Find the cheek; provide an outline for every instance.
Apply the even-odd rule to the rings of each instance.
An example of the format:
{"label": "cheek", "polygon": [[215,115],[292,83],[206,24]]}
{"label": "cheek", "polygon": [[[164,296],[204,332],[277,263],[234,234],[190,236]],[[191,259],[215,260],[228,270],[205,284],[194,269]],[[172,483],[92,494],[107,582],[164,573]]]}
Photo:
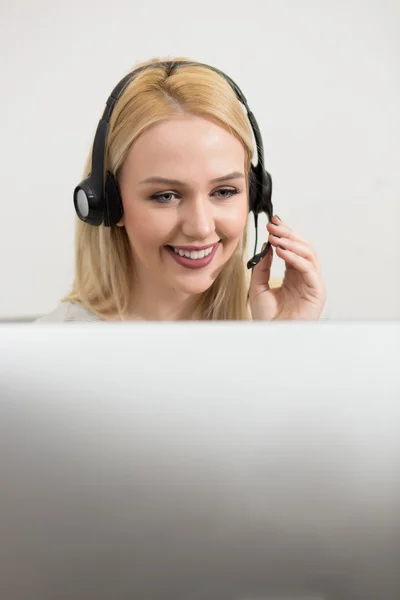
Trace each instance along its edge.
{"label": "cheek", "polygon": [[146,207],[142,209],[135,207],[129,206],[124,215],[124,225],[132,246],[137,249],[140,247],[159,247],[168,241],[174,228],[174,220],[165,214],[159,214],[163,211],[153,211]]}
{"label": "cheek", "polygon": [[247,225],[248,213],[247,205],[242,205],[234,208],[228,209],[224,215],[222,215],[220,220],[221,232],[227,237],[232,238],[236,238],[241,236],[243,232]]}

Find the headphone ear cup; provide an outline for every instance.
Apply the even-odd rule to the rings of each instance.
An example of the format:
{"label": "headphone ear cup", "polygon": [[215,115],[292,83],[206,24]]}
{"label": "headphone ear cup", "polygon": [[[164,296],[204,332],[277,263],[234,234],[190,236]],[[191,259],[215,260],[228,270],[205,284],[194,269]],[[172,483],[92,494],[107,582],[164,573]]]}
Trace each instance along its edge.
{"label": "headphone ear cup", "polygon": [[270,174],[263,168],[262,175],[262,212],[266,213],[270,222],[273,216],[272,193],[272,179]]}
{"label": "headphone ear cup", "polygon": [[96,186],[96,182],[90,176],[81,182],[74,190],[74,205],[77,216],[83,221],[94,226],[99,226],[103,222],[104,206],[104,200],[103,195]]}
{"label": "headphone ear cup", "polygon": [[249,179],[249,210],[257,214],[263,212],[267,214],[270,221],[273,215],[272,199],[272,179],[269,173],[265,170],[258,167],[258,164],[257,167],[251,167]]}
{"label": "headphone ear cup", "polygon": [[107,171],[105,186],[106,209],[104,216],[104,225],[107,227],[112,227],[117,225],[123,217],[123,206],[119,186],[114,176],[111,172]]}
{"label": "headphone ear cup", "polygon": [[250,212],[254,212],[256,215],[257,205],[257,187],[256,174],[252,165],[249,176],[249,210]]}

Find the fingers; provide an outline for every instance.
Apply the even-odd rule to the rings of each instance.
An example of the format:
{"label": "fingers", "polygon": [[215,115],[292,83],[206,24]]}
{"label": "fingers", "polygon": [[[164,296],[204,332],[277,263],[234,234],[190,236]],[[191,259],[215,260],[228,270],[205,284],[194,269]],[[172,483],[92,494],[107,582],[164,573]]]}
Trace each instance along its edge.
{"label": "fingers", "polygon": [[[320,267],[317,255],[310,242],[300,237],[275,216],[271,222],[266,226],[270,234],[268,238],[272,246],[276,248],[277,255],[294,265],[298,263],[298,268],[302,271],[309,270],[311,264],[318,272]],[[306,264],[302,261],[294,261],[290,254],[296,255],[306,261]]]}
{"label": "fingers", "polygon": [[[273,250],[271,244],[266,255],[265,256],[255,268],[261,273],[265,274],[269,272],[271,268],[273,256]],[[266,244],[264,244],[262,248],[262,250],[264,249]]]}
{"label": "fingers", "polygon": [[312,262],[316,262],[315,256],[313,250],[305,243],[284,237],[274,237],[271,233],[270,238],[271,245],[277,247],[277,251],[280,250],[289,251],[298,255]]}
{"label": "fingers", "polygon": [[278,236],[299,241],[311,247],[311,244],[307,241],[299,236],[282,221],[276,216],[274,216],[272,221],[267,224],[267,229],[269,232]]}
{"label": "fingers", "polygon": [[253,299],[256,296],[260,293],[266,291],[270,289],[269,283],[270,277],[271,267],[273,259],[273,249],[270,245],[269,250],[265,256],[254,268],[251,275],[250,294]]}
{"label": "fingers", "polygon": [[317,269],[312,261],[306,257],[292,251],[278,247],[276,250],[277,255],[281,258],[288,264],[292,265],[295,268],[302,273],[308,273],[317,271]]}

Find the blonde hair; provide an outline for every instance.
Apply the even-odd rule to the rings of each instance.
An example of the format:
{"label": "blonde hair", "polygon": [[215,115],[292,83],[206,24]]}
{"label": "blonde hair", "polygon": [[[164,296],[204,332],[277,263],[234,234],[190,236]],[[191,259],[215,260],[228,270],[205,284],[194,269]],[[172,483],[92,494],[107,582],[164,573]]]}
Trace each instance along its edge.
{"label": "blonde hair", "polygon": [[[143,70],[127,86],[116,104],[111,117],[107,143],[105,162],[106,167],[117,179],[128,152],[134,141],[149,127],[179,113],[201,116],[213,119],[241,141],[245,150],[246,185],[248,190],[249,172],[254,149],[252,131],[246,114],[230,85],[218,74],[206,67],[194,65],[186,58],[175,58],[174,61],[184,61],[189,63],[174,70],[170,76],[161,59],[153,59],[139,64],[135,68],[153,65],[153,68]],[[70,293],[61,300],[80,304],[101,318],[117,314],[122,319],[129,306],[131,299],[134,271],[133,259],[127,234],[124,227],[91,226],[77,218],[75,244],[75,279]],[[197,320],[248,320],[250,316],[247,301],[248,281],[245,259],[247,247],[247,229],[246,227],[236,250],[208,290],[201,295],[191,318]],[[87,177],[91,170],[92,150],[88,157],[83,177]]]}

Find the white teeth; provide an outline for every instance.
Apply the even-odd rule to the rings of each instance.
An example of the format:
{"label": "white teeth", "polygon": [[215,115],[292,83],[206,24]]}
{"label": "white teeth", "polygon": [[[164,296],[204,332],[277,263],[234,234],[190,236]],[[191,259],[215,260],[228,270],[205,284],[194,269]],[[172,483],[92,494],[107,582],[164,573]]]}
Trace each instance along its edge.
{"label": "white teeth", "polygon": [[189,251],[178,249],[174,247],[173,249],[175,253],[180,254],[178,255],[182,256],[195,260],[203,258],[208,255],[212,252],[214,247],[210,247],[210,248],[204,250],[194,251],[195,250]]}

